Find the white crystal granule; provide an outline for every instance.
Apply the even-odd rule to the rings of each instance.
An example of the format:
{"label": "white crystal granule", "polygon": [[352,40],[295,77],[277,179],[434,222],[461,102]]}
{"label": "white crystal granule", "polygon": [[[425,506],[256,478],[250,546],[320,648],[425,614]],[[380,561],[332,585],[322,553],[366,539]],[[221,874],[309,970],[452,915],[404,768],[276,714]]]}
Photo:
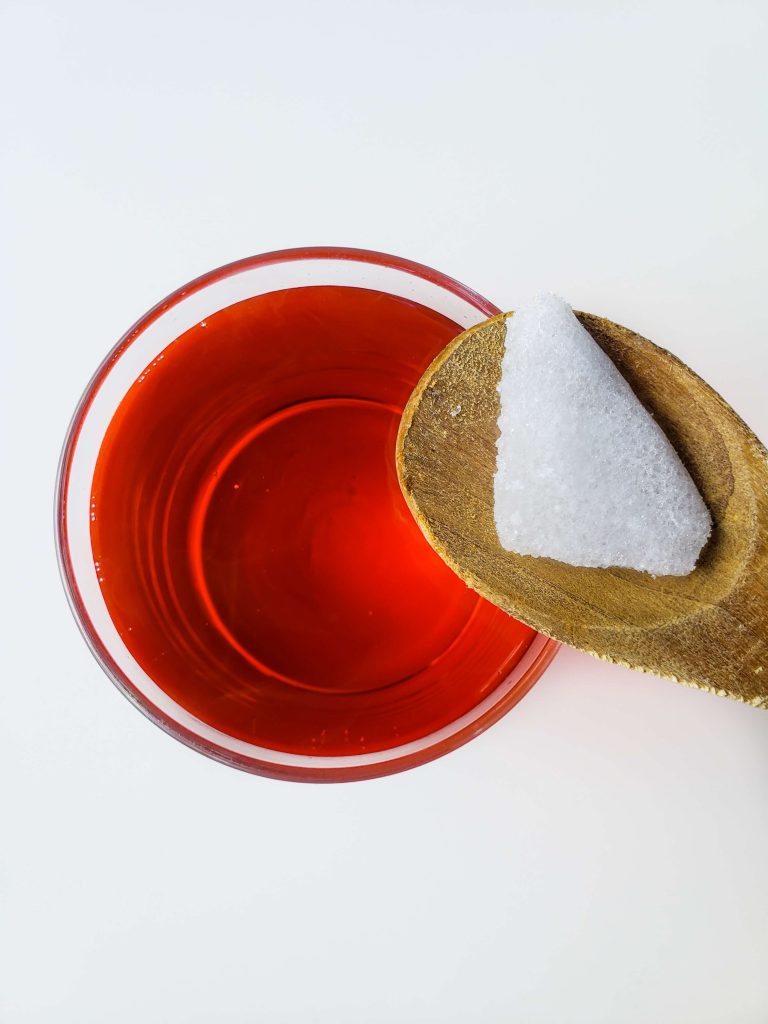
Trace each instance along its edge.
{"label": "white crystal granule", "polygon": [[619,371],[576,318],[570,306],[555,295],[543,294],[522,307],[506,322],[506,343],[499,389],[501,403],[494,495],[494,515],[499,540],[505,549],[528,555],[543,556],[584,567],[629,567],[656,575],[685,575],[691,572],[711,530],[711,516],[697,488],[661,428],[641,404]]}

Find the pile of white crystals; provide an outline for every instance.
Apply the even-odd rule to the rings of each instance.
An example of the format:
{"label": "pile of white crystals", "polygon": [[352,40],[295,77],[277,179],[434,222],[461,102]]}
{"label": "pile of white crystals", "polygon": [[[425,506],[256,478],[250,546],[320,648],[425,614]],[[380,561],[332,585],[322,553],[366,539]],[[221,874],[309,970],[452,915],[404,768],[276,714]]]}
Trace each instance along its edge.
{"label": "pile of white crystals", "polygon": [[693,481],[663,431],[638,400],[625,379],[576,318],[570,306],[556,295],[541,294],[507,320],[506,344],[499,389],[501,404],[494,489],[496,530],[503,548],[517,553],[548,557],[584,567],[629,567],[658,576],[690,574],[711,530],[711,517]]}

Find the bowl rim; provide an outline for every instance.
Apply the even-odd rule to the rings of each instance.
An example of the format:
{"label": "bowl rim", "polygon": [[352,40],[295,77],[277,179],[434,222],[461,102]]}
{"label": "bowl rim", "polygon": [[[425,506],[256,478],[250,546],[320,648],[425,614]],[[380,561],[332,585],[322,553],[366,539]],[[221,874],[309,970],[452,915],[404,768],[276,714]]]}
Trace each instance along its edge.
{"label": "bowl rim", "polygon": [[527,663],[513,687],[476,718],[462,728],[418,750],[377,762],[325,768],[279,764],[228,749],[196,734],[154,704],[148,696],[135,686],[115,661],[93,623],[77,583],[68,537],[67,500],[72,462],[84,420],[99,389],[120,356],[152,323],[187,297],[233,275],[272,264],[303,260],[347,260],[400,270],[434,284],[469,302],[489,318],[501,311],[481,295],[451,277],[422,264],[382,252],[352,247],[314,246],[276,250],[240,259],[209,271],[174,290],[144,313],[120,338],[97,367],[82,393],[67,429],[58,464],[54,492],[54,536],[59,571],[70,610],[94,658],[119,691],[151,721],[169,735],[202,754],[241,770],[271,778],[307,782],[359,781],[393,774],[428,762],[459,747],[495,723],[527,694],[551,662],[560,647],[558,642],[537,632],[521,660]]}

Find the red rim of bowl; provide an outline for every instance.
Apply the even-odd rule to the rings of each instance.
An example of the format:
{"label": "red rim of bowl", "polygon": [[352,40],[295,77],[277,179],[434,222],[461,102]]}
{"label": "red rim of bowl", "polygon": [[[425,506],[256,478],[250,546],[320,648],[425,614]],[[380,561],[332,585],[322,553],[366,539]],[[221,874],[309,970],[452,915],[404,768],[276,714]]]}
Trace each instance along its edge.
{"label": "red rim of bowl", "polygon": [[353,260],[401,270],[431,282],[468,301],[488,317],[502,312],[495,305],[459,282],[429,267],[398,257],[370,250],[342,247],[305,247],[279,250],[241,259],[208,272],[177,289],[150,309],[125,333],[102,361],[83,392],[68,428],[58,467],[55,489],[54,527],[59,570],[72,613],[93,655],[117,688],[148,718],[167,733],[191,748],[215,760],[248,772],[277,779],[308,782],[356,781],[389,775],[426,763],[461,746],[499,720],[527,694],[548,666],[559,649],[559,643],[538,633],[531,643],[541,645],[532,662],[510,690],[483,714],[459,731],[421,750],[379,763],[326,768],[314,768],[280,765],[231,751],[196,735],[159,709],[135,687],[115,662],[96,630],[77,586],[68,541],[66,517],[67,497],[72,460],[84,419],[96,394],[115,361],[151,323],[184,298],[216,282],[246,270],[270,264],[298,260]]}

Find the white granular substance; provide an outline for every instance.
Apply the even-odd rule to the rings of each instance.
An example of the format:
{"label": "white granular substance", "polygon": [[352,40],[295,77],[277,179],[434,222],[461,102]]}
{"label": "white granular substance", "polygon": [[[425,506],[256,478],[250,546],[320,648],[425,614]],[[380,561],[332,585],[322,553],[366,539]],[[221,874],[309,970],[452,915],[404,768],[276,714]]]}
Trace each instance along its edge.
{"label": "white granular substance", "polygon": [[711,518],[701,496],[670,442],[614,365],[578,321],[568,303],[554,295],[543,294],[521,307],[509,321],[499,389],[501,402],[495,483],[495,521],[500,542],[505,549],[588,567],[629,567],[657,575],[683,576],[691,572],[711,530]]}

